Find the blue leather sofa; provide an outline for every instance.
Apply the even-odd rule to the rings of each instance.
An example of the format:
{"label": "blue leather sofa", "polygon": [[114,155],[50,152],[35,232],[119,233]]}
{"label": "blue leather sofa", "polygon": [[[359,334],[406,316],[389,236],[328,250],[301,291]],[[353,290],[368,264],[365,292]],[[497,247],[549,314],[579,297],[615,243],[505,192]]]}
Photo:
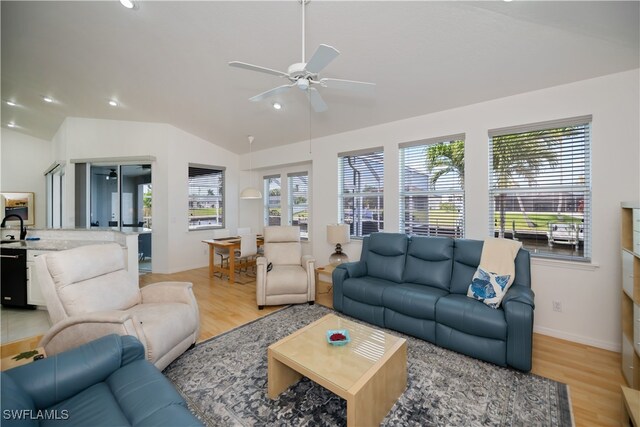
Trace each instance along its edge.
{"label": "blue leather sofa", "polygon": [[534,296],[531,286],[529,251],[520,249],[515,260],[515,279],[498,309],[490,308],[482,302],[465,296],[481,258],[483,241],[440,237],[408,236],[404,234],[386,233],[373,233],[363,239],[361,261],[341,264],[333,272],[333,304],[335,310],[376,325],[405,333],[470,356],[503,366],[509,366],[524,371],[531,370]]}
{"label": "blue leather sofa", "polygon": [[109,335],[63,353],[2,372],[1,377],[1,426],[47,426],[52,425],[75,426],[202,426],[201,422],[191,414],[182,398],[168,379],[152,364],[144,359],[144,346],[134,337],[128,336]]}

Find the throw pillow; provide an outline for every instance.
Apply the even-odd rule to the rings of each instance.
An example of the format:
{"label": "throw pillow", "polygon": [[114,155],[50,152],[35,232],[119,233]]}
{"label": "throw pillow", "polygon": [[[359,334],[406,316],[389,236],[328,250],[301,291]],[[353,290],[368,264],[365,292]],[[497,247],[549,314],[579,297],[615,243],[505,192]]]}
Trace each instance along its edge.
{"label": "throw pillow", "polygon": [[490,307],[496,309],[500,306],[500,304],[510,285],[510,275],[498,275],[495,273],[488,272],[479,267],[474,275],[468,290],[467,296],[481,301]]}

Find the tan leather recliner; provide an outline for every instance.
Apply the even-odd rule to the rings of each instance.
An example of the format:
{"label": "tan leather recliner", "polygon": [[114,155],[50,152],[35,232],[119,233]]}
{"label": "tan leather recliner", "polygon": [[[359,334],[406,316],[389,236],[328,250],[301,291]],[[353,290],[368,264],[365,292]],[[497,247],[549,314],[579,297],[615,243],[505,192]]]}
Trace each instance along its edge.
{"label": "tan leather recliner", "polygon": [[44,347],[47,354],[56,354],[108,334],[131,335],[139,339],[145,347],[146,358],[161,370],[191,346],[198,338],[200,326],[198,306],[190,282],[164,282],[148,285],[142,288],[131,279],[125,267],[125,255],[120,245],[112,243],[84,247],[39,255],[35,261],[42,292],[46,300],[48,312],[53,326],[43,337],[40,345]]}
{"label": "tan leather recliner", "polygon": [[[302,250],[300,240],[300,230],[298,226],[272,226],[264,228],[264,257],[257,257],[257,263],[256,295],[258,307],[262,309],[265,305],[276,305],[308,302],[312,305],[315,299],[315,259],[309,255],[302,256]],[[267,272],[268,263],[272,263],[272,270]]]}

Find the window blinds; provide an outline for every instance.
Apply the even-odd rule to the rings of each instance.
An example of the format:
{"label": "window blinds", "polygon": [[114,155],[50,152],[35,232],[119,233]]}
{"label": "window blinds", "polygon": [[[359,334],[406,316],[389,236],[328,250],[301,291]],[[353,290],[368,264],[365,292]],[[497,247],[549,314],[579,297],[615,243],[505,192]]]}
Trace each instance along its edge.
{"label": "window blinds", "polygon": [[361,237],[383,229],[384,219],[384,202],[383,198],[384,182],[384,175],[383,150],[379,149],[374,151],[339,154],[339,210],[340,222],[350,225],[350,232],[352,237]]}
{"label": "window blinds", "polygon": [[591,254],[591,184],[590,157],[590,116],[525,128],[491,131],[489,159],[490,171],[490,197],[489,228],[492,235],[518,239],[535,255],[570,260],[589,261]]}
{"label": "window blinds", "polygon": [[400,145],[400,197],[399,201],[400,229],[407,234],[434,236],[464,237],[464,135],[453,136],[410,143]]}
{"label": "window blinds", "polygon": [[189,230],[208,228],[224,228],[224,168],[206,167],[202,166],[190,165],[188,169],[188,188]]}
{"label": "window blinds", "polygon": [[288,179],[288,196],[289,220],[291,225],[295,225],[300,227],[300,235],[302,239],[308,238],[308,225],[309,213],[308,194],[309,190],[308,183],[308,172],[301,172],[299,173],[290,173],[287,175]]}
{"label": "window blinds", "polygon": [[271,175],[263,177],[264,181],[264,199],[265,203],[264,220],[264,226],[281,226],[281,180],[280,175]]}

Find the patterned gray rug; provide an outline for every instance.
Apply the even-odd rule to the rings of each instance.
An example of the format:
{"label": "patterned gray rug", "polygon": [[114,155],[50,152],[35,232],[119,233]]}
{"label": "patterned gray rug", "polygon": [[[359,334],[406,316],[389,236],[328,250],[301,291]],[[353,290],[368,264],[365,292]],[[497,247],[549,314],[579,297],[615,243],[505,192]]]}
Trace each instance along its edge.
{"label": "patterned gray rug", "polygon": [[[267,425],[290,426],[337,426],[346,424],[346,402],[327,390],[305,378],[272,401],[267,396],[267,346],[332,311],[326,307],[304,305],[289,307],[199,344],[168,366],[164,372],[184,396],[193,412],[208,426],[263,426]],[[549,379],[493,365],[440,348],[427,342],[392,331],[396,335],[406,337],[408,344],[408,387],[384,420],[383,425],[401,426],[569,426],[573,424],[567,385]]]}

